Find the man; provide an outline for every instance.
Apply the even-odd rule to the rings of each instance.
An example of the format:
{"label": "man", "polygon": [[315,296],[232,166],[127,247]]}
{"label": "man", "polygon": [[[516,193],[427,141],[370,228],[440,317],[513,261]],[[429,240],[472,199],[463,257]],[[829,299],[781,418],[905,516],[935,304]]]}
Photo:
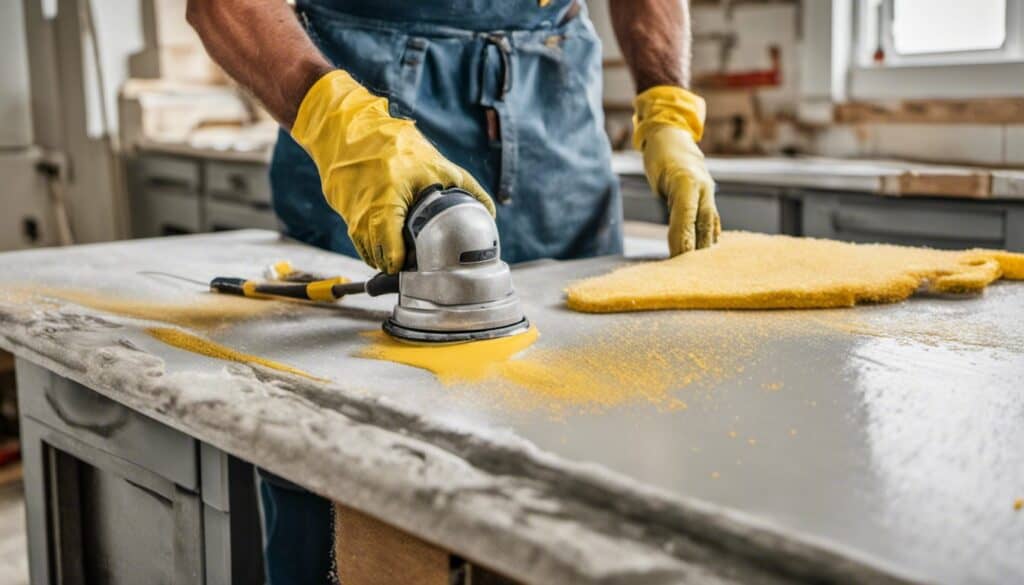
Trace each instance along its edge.
{"label": "man", "polygon": [[[300,0],[294,10],[280,0],[189,0],[188,17],[213,58],[239,83],[251,90],[283,127],[270,167],[274,206],[290,237],[360,258],[375,268],[392,274],[403,266],[405,253],[401,232],[406,210],[420,191],[434,184],[465,189],[495,214],[505,261],[515,262],[544,257],[571,258],[618,253],[622,249],[621,210],[617,180],[610,168],[610,147],[603,130],[600,44],[581,0]],[[696,143],[702,131],[704,103],[688,90],[689,26],[686,0],[609,0],[615,32],[636,84],[634,145],[642,152],[650,186],[670,207],[669,247],[673,255],[712,245],[721,231],[712,182]],[[268,579],[272,584],[325,582],[330,552],[330,504],[265,473],[261,488],[265,519]]]}

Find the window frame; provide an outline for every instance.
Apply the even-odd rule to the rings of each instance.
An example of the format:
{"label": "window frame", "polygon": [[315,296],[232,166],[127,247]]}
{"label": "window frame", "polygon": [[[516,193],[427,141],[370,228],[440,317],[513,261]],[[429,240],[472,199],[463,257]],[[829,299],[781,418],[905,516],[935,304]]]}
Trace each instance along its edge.
{"label": "window frame", "polygon": [[[1022,4],[1021,0],[1005,0],[1005,36],[1001,45],[991,49],[971,49],[908,54],[900,53],[896,47],[894,34],[895,4],[896,0],[880,0],[881,22],[877,23],[881,29],[877,34],[886,56],[886,63],[874,66],[927,65],[981,64],[1024,60],[1021,42],[1023,22],[1021,18]],[[858,10],[866,14],[860,15],[857,22],[859,39],[867,26],[865,19],[871,20],[874,16],[863,10],[864,2],[857,2]],[[864,59],[868,47],[862,46],[859,51],[863,65],[875,65],[868,59]]]}
{"label": "window frame", "polygon": [[831,0],[831,23],[807,22],[807,26],[830,26],[834,36],[837,25],[850,31],[851,44],[844,49],[840,43],[832,42],[831,50],[847,50],[847,70],[844,83],[837,101],[845,99],[863,100],[914,99],[966,99],[984,97],[1024,96],[1024,35],[1024,0],[1007,0],[1007,35],[1002,48],[995,50],[975,50],[900,56],[892,47],[891,24],[893,0],[882,0],[882,47],[893,59],[877,65],[871,58],[876,44],[867,42],[866,38],[877,39],[872,29],[878,27],[870,21],[878,16],[869,14],[866,0],[841,1]]}

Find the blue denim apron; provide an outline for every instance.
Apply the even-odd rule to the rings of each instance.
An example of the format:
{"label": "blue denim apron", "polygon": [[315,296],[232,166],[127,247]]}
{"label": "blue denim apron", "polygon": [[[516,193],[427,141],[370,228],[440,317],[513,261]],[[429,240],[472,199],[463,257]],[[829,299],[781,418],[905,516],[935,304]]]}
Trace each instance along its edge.
{"label": "blue denim apron", "polygon": [[[350,73],[373,92],[389,98],[392,115],[411,118],[444,155],[473,174],[495,199],[504,260],[517,262],[546,257],[564,259],[621,253],[621,203],[616,179],[610,168],[610,146],[603,129],[600,43],[585,11],[562,23],[572,0],[553,0],[541,9],[537,0],[299,0],[297,11],[311,38],[334,64]],[[286,132],[281,132],[270,167],[274,206],[290,237],[356,257],[343,222],[325,203],[315,165]]]}
{"label": "blue denim apron", "polygon": [[[328,58],[376,94],[388,97],[392,115],[411,118],[446,157],[471,172],[495,199],[503,258],[510,263],[548,257],[563,259],[618,253],[622,250],[621,207],[617,180],[610,168],[610,144],[603,130],[600,42],[584,10],[567,20],[572,0],[514,0],[299,0],[296,8],[308,34]],[[267,576],[269,585],[327,583],[332,541],[330,503],[294,485],[261,470],[260,494],[263,508]],[[343,221],[325,202],[317,169],[304,151],[282,130],[274,152],[270,174],[275,210],[290,237],[333,251],[357,257]]]}

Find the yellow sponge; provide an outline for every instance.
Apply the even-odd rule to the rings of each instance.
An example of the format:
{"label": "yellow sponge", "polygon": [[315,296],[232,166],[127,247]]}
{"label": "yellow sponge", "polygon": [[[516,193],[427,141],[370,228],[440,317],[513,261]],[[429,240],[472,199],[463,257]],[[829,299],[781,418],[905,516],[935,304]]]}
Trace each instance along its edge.
{"label": "yellow sponge", "polygon": [[647,262],[618,269],[608,274],[574,283],[567,289],[567,302],[570,309],[586,312],[612,312],[669,309],[780,309],[849,307],[859,303],[889,303],[904,300],[920,288],[939,293],[976,293],[999,278],[1024,279],[1024,254],[992,250],[949,251],[880,244],[856,244],[827,240],[726,231],[716,246],[691,252],[665,261]]}

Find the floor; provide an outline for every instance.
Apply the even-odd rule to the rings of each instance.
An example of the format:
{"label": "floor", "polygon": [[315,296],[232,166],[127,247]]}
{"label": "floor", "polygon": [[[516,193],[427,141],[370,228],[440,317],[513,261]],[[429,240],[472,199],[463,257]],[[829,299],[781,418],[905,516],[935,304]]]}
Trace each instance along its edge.
{"label": "floor", "polygon": [[25,527],[24,493],[21,480],[10,482],[0,486],[0,583],[7,585],[28,585],[28,566]]}

